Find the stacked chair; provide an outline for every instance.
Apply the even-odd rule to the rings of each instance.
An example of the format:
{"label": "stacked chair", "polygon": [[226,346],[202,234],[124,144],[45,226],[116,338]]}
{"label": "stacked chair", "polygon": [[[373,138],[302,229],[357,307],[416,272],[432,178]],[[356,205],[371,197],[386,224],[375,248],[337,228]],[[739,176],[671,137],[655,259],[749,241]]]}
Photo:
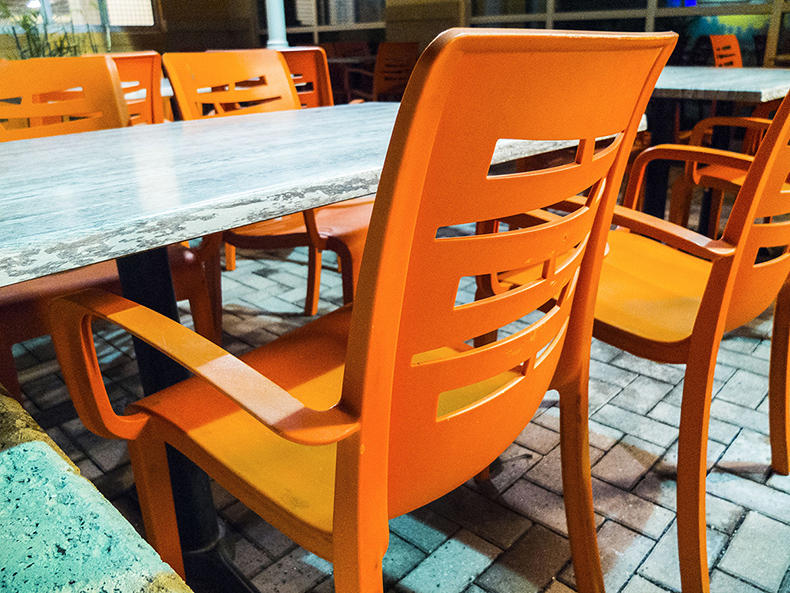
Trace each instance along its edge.
{"label": "stacked chair", "polygon": [[[709,592],[705,521],[705,490],[708,428],[716,358],[723,333],[748,323],[776,301],[772,339],[769,398],[770,432],[774,472],[788,475],[788,421],[788,361],[790,337],[790,252],[790,227],[780,216],[790,214],[790,187],[786,182],[790,169],[790,100],[785,99],[767,130],[755,156],[695,146],[661,145],[646,150],[635,160],[622,207],[615,208],[613,221],[617,228],[608,234],[608,252],[604,258],[595,309],[594,337],[635,355],[662,363],[686,365],[681,410],[677,486],[677,514],[682,591],[694,593]],[[712,239],[636,210],[648,163],[658,158],[738,172],[741,176],[738,194],[720,240]],[[511,291],[532,280],[529,270],[515,270],[485,277],[477,289],[480,299]],[[685,198],[686,194],[672,195],[672,200]],[[515,229],[520,221],[512,218]]]}
{"label": "stacked chair", "polygon": [[[286,60],[291,60],[302,82],[313,71],[317,77],[310,81],[316,94],[309,96],[309,102],[332,105],[332,95],[329,87],[325,56],[320,48],[294,49],[281,54],[272,50],[248,50],[200,53],[170,53],[162,57],[183,118],[187,120],[229,115],[297,109],[308,99],[304,94],[300,96],[290,75]],[[226,245],[251,249],[271,249],[307,246],[309,251],[307,292],[304,311],[308,315],[315,315],[318,307],[322,251],[328,249],[337,253],[341,263],[344,303],[352,301],[373,204],[373,197],[365,197],[227,231],[223,235]],[[235,268],[235,250],[229,248],[226,252],[226,267],[231,270]]]}
{"label": "stacked chair", "polygon": [[[18,103],[0,102],[0,136],[1,142],[128,126],[130,121],[128,111],[114,62],[104,55],[74,58],[41,58],[0,63],[0,94],[7,98],[18,98]],[[21,401],[22,395],[11,347],[16,343],[50,333],[50,323],[47,313],[49,303],[54,297],[90,287],[121,293],[115,261],[109,261],[79,269],[0,288],[0,381],[16,399]],[[204,264],[205,255],[219,246],[219,236],[210,238],[199,249],[189,249],[177,244],[168,248],[177,299],[189,299],[196,330],[203,335],[219,343],[220,338],[215,329]]]}
{"label": "stacked chair", "polygon": [[144,95],[140,98],[127,99],[127,105],[130,115],[132,125],[161,123],[165,121],[164,104],[161,92],[162,70],[162,62],[161,55],[154,51],[142,51],[105,54],[114,60],[125,95],[133,94]]}
{"label": "stacked chair", "polygon": [[[93,290],[57,300],[52,313],[60,319],[54,341],[68,387],[87,427],[99,434],[128,440],[147,536],[162,557],[180,572],[182,564],[165,450],[167,444],[185,453],[241,501],[303,547],[333,562],[336,592],[382,591],[381,561],[388,544],[388,519],[418,508],[466,482],[498,457],[531,420],[559,366],[564,372],[561,388],[562,447],[567,518],[579,591],[602,592],[589,473],[586,390],[594,297],[611,214],[638,124],[658,76],[676,41],[675,34],[604,34],[577,32],[458,29],[442,33],[422,55],[405,94],[381,177],[355,301],[238,359],[174,322],[116,296]],[[123,417],[113,414],[97,370],[89,320],[97,317],[117,324],[180,362],[198,376],[134,403]],[[558,138],[580,141],[575,161],[567,166],[504,176],[488,176],[493,147],[500,138]],[[469,303],[455,303],[460,278],[526,265],[533,266],[534,281],[504,295]],[[512,216],[527,211],[535,224],[521,231],[451,238],[437,238],[437,228]],[[472,338],[541,311],[542,317],[509,337],[479,348],[466,345]],[[595,139],[612,135],[611,144],[596,152]],[[506,77],[509,85],[486,85],[485,81]]]}

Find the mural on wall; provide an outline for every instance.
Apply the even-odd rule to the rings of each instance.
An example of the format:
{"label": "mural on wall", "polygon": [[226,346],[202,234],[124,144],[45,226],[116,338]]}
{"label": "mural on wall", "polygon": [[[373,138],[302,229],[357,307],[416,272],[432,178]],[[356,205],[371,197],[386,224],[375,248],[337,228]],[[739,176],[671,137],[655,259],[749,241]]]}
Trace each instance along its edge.
{"label": "mural on wall", "polygon": [[765,49],[765,44],[771,15],[729,15],[727,16],[701,16],[685,19],[685,45],[686,63],[698,65],[713,65],[713,58],[708,36],[720,34],[733,34],[737,37],[741,50],[744,66],[762,66]]}

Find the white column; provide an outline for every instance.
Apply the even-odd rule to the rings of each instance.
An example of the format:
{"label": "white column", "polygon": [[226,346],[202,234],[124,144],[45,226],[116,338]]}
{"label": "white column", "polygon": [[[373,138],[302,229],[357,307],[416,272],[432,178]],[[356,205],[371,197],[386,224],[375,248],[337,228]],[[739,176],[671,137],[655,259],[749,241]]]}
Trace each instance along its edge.
{"label": "white column", "polygon": [[286,27],[283,0],[266,0],[266,10],[268,35],[267,48],[274,49],[280,49],[287,48],[288,44],[286,36]]}

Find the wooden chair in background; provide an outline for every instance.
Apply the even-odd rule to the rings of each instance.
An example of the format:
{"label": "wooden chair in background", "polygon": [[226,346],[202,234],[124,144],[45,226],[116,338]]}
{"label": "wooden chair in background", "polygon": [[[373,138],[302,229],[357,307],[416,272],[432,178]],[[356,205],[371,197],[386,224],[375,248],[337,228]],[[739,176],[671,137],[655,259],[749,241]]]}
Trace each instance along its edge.
{"label": "wooden chair in background", "polygon": [[[572,383],[587,379],[593,302],[611,212],[640,117],[677,37],[673,34],[610,34],[460,29],[442,33],[424,53],[403,101],[382,174],[355,305],[341,308],[238,359],[181,326],[129,301],[94,291],[59,300],[52,311],[59,319],[56,347],[69,389],[87,426],[97,434],[128,440],[148,538],[168,563],[183,571],[164,444],[185,453],[245,504],[306,549],[334,563],[334,583],[337,593],[382,591],[381,564],[388,541],[388,519],[418,508],[466,482],[500,455],[527,424],[538,407],[561,359],[573,372]],[[113,413],[97,369],[89,320],[105,318],[167,353],[199,376],[136,402],[122,418]],[[578,392],[562,392],[562,453],[568,459],[563,476],[569,532],[579,591],[603,592],[592,505],[588,454],[586,386]],[[578,157],[574,165],[508,176],[488,176],[492,149],[499,138],[580,139]],[[535,264],[537,274],[532,284],[482,302],[456,303],[460,279],[525,263]],[[437,228],[493,219],[527,210],[543,221],[521,232],[437,239]],[[465,344],[473,337],[531,315],[541,316],[510,337],[478,349]],[[587,197],[566,217],[548,210],[588,187]],[[616,134],[609,147],[594,153],[595,138]],[[510,85],[483,84],[507,76]]]}
{"label": "wooden chair in background", "polygon": [[[164,54],[164,64],[173,84],[175,95],[185,119],[211,117],[218,109],[225,115],[301,108],[301,101],[282,54],[269,50],[242,50],[237,51],[202,53]],[[308,282],[305,309],[307,316],[317,313],[323,249],[335,251],[340,258],[345,302],[352,301],[374,197],[365,197],[227,231],[222,235],[226,245],[226,269],[235,270],[235,247],[254,249],[273,249],[305,246],[309,249]],[[331,89],[324,87],[316,95],[332,101]],[[312,83],[314,90],[329,80],[318,76]],[[315,66],[316,73],[325,72],[326,64],[324,60],[321,66]],[[210,106],[212,114],[203,116],[203,104]],[[311,51],[312,60],[323,59],[322,54]],[[310,73],[302,67],[302,81]],[[215,91],[198,93],[200,88]],[[242,103],[250,107],[233,108]]]}
{"label": "wooden chair in background", "polygon": [[349,100],[360,99],[371,101],[398,101],[404,92],[410,76],[419,55],[417,42],[383,42],[379,45],[376,57],[374,72],[358,68],[348,68],[345,73],[345,86]]}
{"label": "wooden chair in background", "polygon": [[[129,126],[129,115],[114,62],[105,56],[65,57],[0,62],[0,94],[7,99],[18,99],[18,103],[0,102],[0,142]],[[100,288],[120,294],[120,286],[115,261],[109,261],[79,269],[0,288],[0,380],[17,400],[21,401],[22,395],[11,346],[16,343],[51,333],[47,311],[50,301],[58,296],[90,287]],[[204,255],[220,242],[218,236],[207,240],[206,249],[187,249],[179,245],[170,246],[169,253],[177,299],[189,299],[195,326],[198,332],[218,343],[204,268]]]}

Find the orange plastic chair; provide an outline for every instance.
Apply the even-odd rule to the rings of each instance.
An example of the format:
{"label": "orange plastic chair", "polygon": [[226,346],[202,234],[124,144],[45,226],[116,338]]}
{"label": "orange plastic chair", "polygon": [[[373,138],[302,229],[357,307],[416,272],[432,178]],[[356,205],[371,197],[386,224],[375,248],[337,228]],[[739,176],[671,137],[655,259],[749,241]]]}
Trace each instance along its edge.
{"label": "orange plastic chair", "polygon": [[396,101],[400,100],[418,57],[418,42],[384,42],[379,45],[373,72],[358,68],[348,68],[345,73],[345,85],[349,100],[360,99],[371,101],[380,101],[385,100]]}
{"label": "orange plastic chair", "polygon": [[[177,571],[183,570],[165,454],[165,442],[186,454],[244,503],[305,548],[334,563],[335,589],[340,593],[382,591],[381,564],[388,540],[388,519],[413,510],[463,484],[499,456],[531,419],[550,383],[560,356],[583,367],[589,359],[593,296],[611,213],[630,147],[655,82],[676,40],[675,34],[605,34],[563,31],[458,29],[443,32],[423,54],[405,94],[383,169],[355,305],[341,308],[239,359],[149,310],[119,298],[93,291],[58,300],[51,312],[60,319],[55,343],[68,385],[87,427],[100,435],[128,439],[148,539]],[[136,402],[123,417],[112,412],[95,360],[89,320],[104,317],[154,345],[199,376]],[[581,390],[563,403],[563,456],[570,456],[564,490],[577,581],[581,592],[603,592],[593,516],[587,442],[587,403]],[[502,138],[581,139],[576,162],[569,166],[506,176],[488,176],[493,146]],[[535,283],[481,302],[456,304],[459,279],[525,262],[536,265]],[[541,221],[525,231],[438,239],[436,229],[525,211]],[[539,310],[549,304],[541,318],[506,339],[477,349],[464,345],[475,336]],[[571,214],[558,217],[547,210],[587,187],[590,191]],[[594,153],[595,138],[616,134],[609,147]],[[481,82],[507,75],[511,84],[490,86]]]}
{"label": "orange plastic chair", "polygon": [[[687,227],[694,190],[698,186],[712,190],[707,232],[708,237],[715,238],[719,235],[722,210],[725,194],[737,194],[745,178],[745,172],[739,169],[718,165],[709,165],[700,167],[695,163],[686,163],[684,175],[677,180],[672,190],[669,221]],[[704,146],[715,126],[745,129],[741,150],[743,154],[754,155],[771,122],[770,119],[779,107],[781,99],[756,105],[750,117],[740,117],[722,116],[704,119],[696,125],[692,131],[689,144],[693,146]]]}
{"label": "orange plastic chair", "polygon": [[[107,57],[92,56],[76,58],[59,57],[0,62],[0,96],[12,101],[0,101],[0,141],[6,141],[129,126],[129,116],[114,62]],[[115,262],[109,261],[80,269],[0,288],[0,380],[18,401],[23,400],[12,350],[15,343],[51,333],[47,312],[49,302],[55,297],[89,287],[97,287],[120,294],[120,286]],[[196,328],[202,334],[218,342],[204,271],[204,261],[207,254],[219,247],[219,236],[208,241],[200,250],[191,250],[178,246],[170,246],[170,260],[178,299],[189,299]]]}
{"label": "orange plastic chair", "polygon": [[[621,228],[609,234],[609,252],[604,261],[596,309],[595,336],[636,355],[661,362],[686,364],[680,431],[678,470],[678,528],[682,587],[684,592],[709,591],[705,531],[705,487],[708,426],[715,362],[722,333],[748,323],[776,300],[772,341],[769,397],[770,430],[774,472],[788,474],[788,348],[790,325],[790,283],[786,282],[790,271],[790,229],[786,222],[773,222],[772,217],[790,212],[790,188],[785,182],[790,172],[790,101],[784,100],[755,157],[693,147],[660,146],[650,149],[637,159],[625,198],[625,208],[616,210],[614,220]],[[635,204],[647,162],[659,158],[700,162],[745,171],[743,183],[720,240],[712,240],[682,228],[629,209]],[[766,260],[760,249],[781,247],[780,254]]]}
{"label": "orange plastic chair", "polygon": [[127,106],[129,110],[132,125],[144,123],[149,124],[164,123],[164,105],[161,93],[162,69],[162,62],[161,55],[154,51],[142,51],[104,54],[112,58],[117,68],[122,85],[124,94],[128,96],[133,93],[137,95],[144,94],[141,98],[127,99]]}
{"label": "orange plastic chair", "polygon": [[[373,204],[373,197],[363,197],[338,204],[226,231],[223,235],[226,246],[226,269],[235,270],[235,247],[254,249],[272,249],[305,246],[309,248],[308,281],[305,309],[307,316],[317,313],[323,249],[337,252],[341,262],[344,302],[352,301]],[[203,111],[196,108],[195,98],[200,87],[226,90],[200,93],[200,100],[222,111],[224,115],[249,112],[246,108],[231,110],[228,101],[236,104],[249,101],[244,84],[265,74],[266,86],[257,96],[267,96],[266,87],[274,89],[268,93],[275,99],[265,101],[254,109],[261,111],[272,111],[300,108],[300,100],[282,55],[272,50],[244,50],[201,54],[165,54],[163,59],[178,101],[185,119],[201,118]],[[327,87],[328,77],[319,76],[310,81],[319,96],[331,101],[331,89]],[[326,62],[322,54],[311,50],[315,73],[326,72]],[[303,67],[300,73],[305,81],[309,71]]]}
{"label": "orange plastic chair", "polygon": [[302,108],[309,108],[334,105],[332,90],[326,54],[321,47],[309,46],[298,46],[279,50],[285,59],[297,92]]}
{"label": "orange plastic chair", "polygon": [[717,67],[743,67],[742,56],[738,40],[736,35],[728,34],[722,35],[709,35],[710,39],[714,58],[714,65]]}
{"label": "orange plastic chair", "polygon": [[293,82],[280,72],[287,72],[287,66],[282,56],[274,50],[239,50],[237,51],[194,53],[168,53],[163,55],[163,62],[183,120],[189,120],[252,113],[260,113],[298,108],[299,102]]}

